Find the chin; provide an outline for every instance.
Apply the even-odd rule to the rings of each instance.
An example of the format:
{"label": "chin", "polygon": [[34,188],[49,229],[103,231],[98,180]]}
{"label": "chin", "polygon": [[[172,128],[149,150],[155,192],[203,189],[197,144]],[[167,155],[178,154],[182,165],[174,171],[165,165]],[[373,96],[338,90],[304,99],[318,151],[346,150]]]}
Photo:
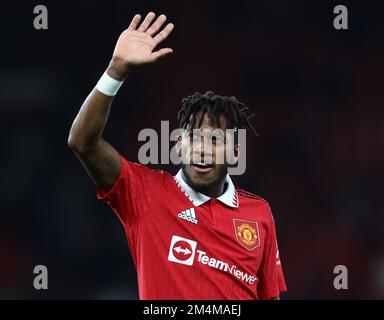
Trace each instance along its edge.
{"label": "chin", "polygon": [[190,175],[188,180],[190,181],[192,187],[196,189],[205,188],[209,187],[215,184],[216,180],[215,178],[210,179],[197,177],[192,177]]}
{"label": "chin", "polygon": [[219,182],[226,175],[220,175],[220,170],[219,170],[215,167],[212,171],[206,174],[202,174],[194,171],[193,167],[190,165],[186,165],[182,167],[183,171],[188,183],[189,183],[191,187],[196,189],[209,187]]}

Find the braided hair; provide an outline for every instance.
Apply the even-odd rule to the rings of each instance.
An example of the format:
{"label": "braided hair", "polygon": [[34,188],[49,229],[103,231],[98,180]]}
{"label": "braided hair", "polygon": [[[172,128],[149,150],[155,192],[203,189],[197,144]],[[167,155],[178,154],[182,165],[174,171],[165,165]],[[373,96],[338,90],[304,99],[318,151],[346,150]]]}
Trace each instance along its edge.
{"label": "braided hair", "polygon": [[[181,128],[186,129],[190,124],[190,128],[200,128],[202,124],[205,115],[212,119],[214,123],[217,127],[220,127],[220,115],[223,115],[227,120],[231,129],[250,129],[258,138],[259,134],[249,120],[256,114],[252,113],[250,115],[248,107],[244,104],[238,101],[236,97],[232,96],[230,97],[218,95],[211,91],[207,91],[206,93],[202,94],[198,92],[194,94],[182,99],[182,106],[178,113],[178,118]],[[198,112],[203,112],[198,123],[196,117]]]}

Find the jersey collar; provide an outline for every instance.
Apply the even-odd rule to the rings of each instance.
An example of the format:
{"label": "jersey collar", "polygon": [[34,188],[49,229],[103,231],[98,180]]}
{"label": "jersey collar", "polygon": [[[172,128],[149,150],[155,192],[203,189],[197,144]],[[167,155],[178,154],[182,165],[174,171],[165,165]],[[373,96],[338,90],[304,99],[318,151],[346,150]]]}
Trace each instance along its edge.
{"label": "jersey collar", "polygon": [[[210,200],[210,197],[198,192],[190,187],[185,180],[181,168],[174,177],[176,183],[181,190],[192,202],[195,206],[199,206],[204,203]],[[231,179],[227,173],[226,177],[226,181],[227,187],[225,192],[219,197],[216,199],[230,207],[237,208],[238,206],[238,197],[237,192]]]}

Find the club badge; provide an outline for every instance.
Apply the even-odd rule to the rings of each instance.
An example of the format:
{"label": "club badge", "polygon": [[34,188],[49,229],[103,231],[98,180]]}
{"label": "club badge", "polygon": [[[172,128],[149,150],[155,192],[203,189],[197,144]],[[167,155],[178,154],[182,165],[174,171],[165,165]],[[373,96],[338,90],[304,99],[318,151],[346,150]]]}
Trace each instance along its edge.
{"label": "club badge", "polygon": [[233,222],[237,241],[244,247],[250,251],[260,246],[260,238],[258,224],[256,221],[252,221],[239,219],[233,219]]}

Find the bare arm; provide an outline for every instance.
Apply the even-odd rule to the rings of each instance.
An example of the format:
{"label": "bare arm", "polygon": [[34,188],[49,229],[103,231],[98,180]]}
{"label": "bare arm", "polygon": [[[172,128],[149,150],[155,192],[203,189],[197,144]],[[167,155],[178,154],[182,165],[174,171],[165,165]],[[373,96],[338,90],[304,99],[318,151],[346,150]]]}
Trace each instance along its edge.
{"label": "bare arm", "polygon": [[[109,190],[119,175],[121,168],[120,157],[118,152],[107,142],[102,137],[103,132],[109,116],[113,97],[105,95],[94,88],[84,102],[72,125],[68,139],[68,145],[74,152],[81,162],[95,184],[105,191]],[[156,46],[162,41],[167,38],[173,29],[173,24],[169,23],[163,30],[159,32],[166,19],[165,15],[160,15],[154,22],[155,14],[150,11],[138,28],[141,17],[139,14],[135,15],[129,26],[120,36],[116,44],[111,61],[106,71],[108,75],[117,80],[125,80],[133,67],[154,62],[163,57],[173,52],[171,48],[163,48],[157,51],[153,51]]]}

